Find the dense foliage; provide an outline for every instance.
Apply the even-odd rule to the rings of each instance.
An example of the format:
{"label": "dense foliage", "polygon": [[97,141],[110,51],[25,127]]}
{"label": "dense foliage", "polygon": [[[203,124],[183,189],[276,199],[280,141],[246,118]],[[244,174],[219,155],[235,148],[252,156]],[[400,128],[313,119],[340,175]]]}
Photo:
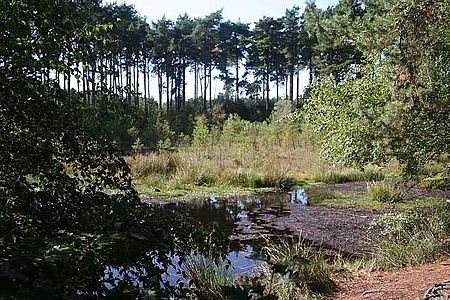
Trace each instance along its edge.
{"label": "dense foliage", "polygon": [[[81,94],[62,88],[57,80],[49,79],[47,73],[61,70],[73,77],[77,71],[63,54],[68,45],[93,37],[83,22],[83,13],[92,8],[92,2],[56,1],[25,1],[1,2],[0,26],[4,29],[1,34],[0,61],[0,237],[0,298],[28,299],[95,298],[101,296],[130,297],[151,291],[168,294],[161,282],[161,275],[171,262],[167,254],[177,249],[182,250],[185,242],[190,247],[203,244],[205,234],[211,237],[208,223],[201,226],[174,212],[167,212],[163,218],[160,212],[142,203],[132,188],[128,167],[118,151],[117,132],[113,127],[122,122],[136,122],[129,107],[106,90],[102,92]],[[101,35],[103,28],[97,26],[95,32]]]}
{"label": "dense foliage", "polygon": [[[359,17],[352,21],[353,26],[347,28],[347,32],[357,49],[364,54],[364,64],[348,64],[348,69],[338,77],[325,77],[313,87],[308,103],[307,114],[311,131],[322,147],[322,151],[329,160],[350,165],[354,164],[361,167],[370,162],[382,162],[394,157],[401,163],[405,172],[410,174],[415,173],[427,162],[449,152],[449,138],[450,126],[448,120],[450,114],[449,87],[449,40],[450,32],[447,25],[450,19],[450,7],[447,1],[430,2],[426,1],[400,1],[391,4],[387,1],[375,2],[367,1],[365,8]],[[322,18],[329,22],[329,17],[325,14]],[[324,32],[333,32],[330,28]]]}

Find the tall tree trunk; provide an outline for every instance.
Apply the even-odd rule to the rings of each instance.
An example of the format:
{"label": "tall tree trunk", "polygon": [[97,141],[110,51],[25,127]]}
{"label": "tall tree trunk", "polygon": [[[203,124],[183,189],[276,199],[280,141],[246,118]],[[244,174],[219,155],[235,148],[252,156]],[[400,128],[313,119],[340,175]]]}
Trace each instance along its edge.
{"label": "tall tree trunk", "polygon": [[146,68],[147,66],[145,57],[144,56],[143,63],[143,77],[144,83],[143,81],[144,96],[143,94],[144,100],[145,105],[146,107],[147,91],[147,70]]}
{"label": "tall tree trunk", "polygon": [[235,99],[237,101],[239,101],[239,59],[237,55],[236,64],[236,77],[235,88],[236,92]]}
{"label": "tall tree trunk", "polygon": [[198,69],[197,62],[194,62],[194,99],[197,99],[198,97]]}
{"label": "tall tree trunk", "polygon": [[208,79],[207,72],[207,66],[205,63],[204,68],[204,82],[203,99],[203,111],[206,112],[207,106],[207,77]]}
{"label": "tall tree trunk", "polygon": [[288,90],[289,78],[287,74],[285,77],[285,99],[287,100],[289,96],[288,95]]}
{"label": "tall tree trunk", "polygon": [[87,103],[88,103],[88,99],[86,89],[87,91],[86,84],[86,78],[85,69],[84,67],[85,63],[82,63],[82,78],[83,94],[84,102]]}
{"label": "tall tree trunk", "polygon": [[289,100],[293,101],[294,97],[294,72],[293,67],[290,71],[289,76]]}
{"label": "tall tree trunk", "polygon": [[266,94],[267,92],[266,101],[266,109],[267,113],[269,111],[269,107],[270,91],[270,81],[269,68],[267,64],[266,71]]}
{"label": "tall tree trunk", "polygon": [[[174,80],[175,80],[173,76],[171,76],[170,81],[170,90],[169,88],[170,94],[170,107],[174,108],[173,107],[173,103],[174,87]],[[175,75],[176,77],[176,74]]]}
{"label": "tall tree trunk", "polygon": [[94,99],[96,90],[96,83],[95,79],[96,69],[96,63],[95,60],[92,64],[91,75],[91,84],[92,88],[91,91],[92,94],[91,103],[94,103]]}
{"label": "tall tree trunk", "polygon": [[135,61],[136,76],[135,81],[136,79],[135,89],[136,101],[135,99],[136,105],[136,107],[140,107],[140,98],[139,87],[140,89],[139,80],[139,72],[140,74],[139,67],[139,57],[137,57]]}
{"label": "tall tree trunk", "polygon": [[128,102],[131,106],[131,76],[130,63],[129,65],[130,60],[128,54],[125,62],[126,68],[126,93]]}
{"label": "tall tree trunk", "polygon": [[212,109],[212,64],[210,61],[209,66],[209,108]]}
{"label": "tall tree trunk", "polygon": [[150,64],[150,60],[148,60],[147,63],[147,92],[148,98],[150,101],[151,95],[151,89],[150,91],[151,85],[151,77]]}
{"label": "tall tree trunk", "polygon": [[183,75],[182,83],[183,81],[182,94],[182,105],[183,109],[185,109],[186,97],[186,66],[186,62],[184,59],[183,64]]}
{"label": "tall tree trunk", "polygon": [[310,57],[309,60],[309,85],[312,85],[313,81],[313,70],[312,61],[312,57]]}
{"label": "tall tree trunk", "polygon": [[276,98],[278,102],[279,100],[279,77],[277,73],[276,78]]}
{"label": "tall tree trunk", "polygon": [[148,111],[147,102],[147,83],[148,85],[147,78],[147,61],[145,56],[143,59],[143,77],[144,81],[143,83],[144,95],[143,99],[144,103],[144,108],[145,118],[147,118]]}
{"label": "tall tree trunk", "polygon": [[166,97],[167,115],[171,114],[170,113],[170,81],[169,72],[170,71],[166,70]]}
{"label": "tall tree trunk", "polygon": [[297,73],[297,80],[296,97],[296,104],[297,108],[299,106],[300,90],[300,66],[298,66]]}
{"label": "tall tree trunk", "polygon": [[163,90],[162,71],[160,67],[159,66],[157,70],[158,76],[158,83],[159,101],[159,108],[162,109],[162,104]]}

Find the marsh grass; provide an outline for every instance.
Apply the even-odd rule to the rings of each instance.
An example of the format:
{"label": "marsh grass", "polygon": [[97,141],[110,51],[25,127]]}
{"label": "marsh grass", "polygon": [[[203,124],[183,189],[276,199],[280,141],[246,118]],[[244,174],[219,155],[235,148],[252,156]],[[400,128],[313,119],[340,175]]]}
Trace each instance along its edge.
{"label": "marsh grass", "polygon": [[450,190],[450,175],[446,175],[440,174],[432,177],[428,177],[423,179],[420,184],[421,187],[429,189],[433,189]]}
{"label": "marsh grass", "polygon": [[[131,168],[136,187],[140,192],[144,189],[149,190],[173,191],[178,189],[187,192],[193,188],[215,187],[218,191],[222,190],[239,188],[244,189],[267,188],[286,189],[309,180],[324,181],[329,181],[311,174],[334,174],[334,181],[352,181],[358,179],[347,169],[329,166],[317,157],[314,146],[305,140],[301,133],[291,136],[289,140],[278,140],[274,142],[260,131],[257,137],[240,138],[235,141],[227,140],[220,136],[210,140],[204,147],[185,146],[171,152],[164,151],[145,154],[138,154],[128,157],[127,161]],[[337,179],[340,173],[344,173],[343,178]]]}
{"label": "marsh grass", "polygon": [[371,201],[386,203],[390,203],[395,204],[407,200],[408,197],[404,187],[401,182],[390,181],[384,180],[386,181],[381,181],[375,182],[375,181],[367,183],[367,190],[368,196]]}
{"label": "marsh grass", "polygon": [[450,221],[448,217],[449,211],[448,205],[441,202],[440,205],[434,208],[420,209],[398,213],[391,213],[380,216],[373,220],[369,230],[376,249],[373,259],[375,267],[385,270],[399,269],[405,266],[422,264],[434,260],[450,250]]}
{"label": "marsh grass", "polygon": [[270,242],[262,250],[265,255],[267,255],[270,267],[266,267],[266,274],[270,274],[266,288],[269,293],[273,293],[280,299],[310,299],[321,295],[325,295],[331,293],[335,289],[335,285],[331,278],[334,271],[332,266],[321,252],[313,248],[311,244],[301,238],[292,240],[284,239],[278,242]]}
{"label": "marsh grass", "polygon": [[334,169],[328,168],[328,170],[317,173],[311,178],[315,181],[332,184],[336,184],[348,182],[367,181],[379,181],[384,179],[385,175],[383,169],[372,165],[368,165],[363,171],[350,168],[340,168]]}
{"label": "marsh grass", "polygon": [[232,285],[234,280],[233,276],[233,272],[229,265],[225,260],[219,259],[215,260],[202,255],[192,255],[187,258],[184,264],[187,275],[191,289],[198,299],[227,299],[223,292],[223,288]]}

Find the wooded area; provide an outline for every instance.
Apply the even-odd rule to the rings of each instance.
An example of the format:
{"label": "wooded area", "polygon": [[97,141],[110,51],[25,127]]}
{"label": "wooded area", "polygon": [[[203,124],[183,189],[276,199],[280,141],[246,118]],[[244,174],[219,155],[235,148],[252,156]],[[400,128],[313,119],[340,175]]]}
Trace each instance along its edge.
{"label": "wooded area", "polygon": [[[217,238],[220,234],[213,223],[203,224],[172,212],[162,218],[156,209],[141,203],[133,186],[130,167],[122,155],[158,150],[165,161],[163,177],[179,171],[164,151],[188,150],[182,157],[201,157],[208,161],[228,147],[231,154],[233,142],[246,144],[234,154],[239,158],[254,152],[256,163],[268,144],[296,153],[306,139],[328,164],[364,170],[369,165],[383,165],[395,160],[404,179],[424,175],[425,165],[436,162],[441,167],[439,174],[448,179],[448,161],[450,138],[450,2],[422,0],[342,0],[335,6],[322,10],[309,0],[304,10],[294,7],[278,18],[264,17],[253,25],[223,19],[221,10],[194,20],[186,14],[174,19],[145,20],[131,5],[103,4],[101,0],[0,0],[0,299],[66,299],[142,296],[143,290],[126,281],[121,288],[110,289],[100,280],[110,265],[129,265],[137,273],[146,275],[142,282],[144,289],[165,296],[174,294],[168,286],[162,286],[159,280],[163,271],[155,265],[155,259],[166,268],[171,264],[166,254],[173,250],[204,253],[221,244],[204,244],[205,240]],[[305,91],[300,90],[300,71],[309,71],[309,84]],[[282,188],[293,183],[278,176],[267,185]],[[214,81],[223,82],[223,90],[213,97]],[[205,174],[196,175],[196,183],[209,184]],[[221,161],[215,176],[226,176]],[[188,99],[187,90],[193,87],[194,96]],[[154,98],[151,91],[154,85],[158,93]],[[242,163],[233,158],[237,169]]]}

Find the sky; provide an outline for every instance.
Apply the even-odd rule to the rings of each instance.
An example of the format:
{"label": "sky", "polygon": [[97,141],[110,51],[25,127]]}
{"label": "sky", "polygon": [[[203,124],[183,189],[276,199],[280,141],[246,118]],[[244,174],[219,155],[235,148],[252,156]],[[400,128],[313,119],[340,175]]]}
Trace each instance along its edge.
{"label": "sky", "polygon": [[[218,10],[223,9],[223,17],[232,21],[236,21],[240,20],[241,22],[252,23],[257,21],[264,16],[273,17],[281,17],[284,13],[286,9],[290,9],[295,6],[299,6],[303,12],[305,0],[197,0],[127,0],[106,1],[109,2],[115,2],[119,4],[125,3],[134,5],[137,11],[143,16],[147,17],[148,21],[158,20],[165,15],[168,19],[174,20],[180,15],[186,13],[191,17],[203,17]],[[316,0],[316,4],[321,8],[325,8],[336,4],[339,0]]]}

